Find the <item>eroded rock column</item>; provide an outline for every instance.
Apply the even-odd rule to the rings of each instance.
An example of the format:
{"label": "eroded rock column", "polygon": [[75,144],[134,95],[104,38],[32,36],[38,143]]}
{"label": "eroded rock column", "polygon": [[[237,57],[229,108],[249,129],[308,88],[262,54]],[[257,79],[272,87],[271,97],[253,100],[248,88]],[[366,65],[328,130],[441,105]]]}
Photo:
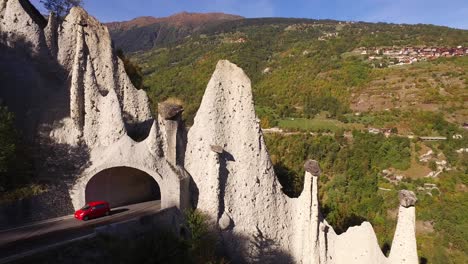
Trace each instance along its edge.
{"label": "eroded rock column", "polygon": [[415,214],[415,206],[417,199],[413,191],[403,190],[399,192],[400,205],[399,209],[397,226],[391,248],[389,259],[389,264],[400,264],[404,263],[413,264],[417,264],[418,262],[417,248],[415,232],[415,223],[416,219]]}
{"label": "eroded rock column", "polygon": [[189,207],[189,201],[190,197],[189,190],[189,181],[190,177],[184,167],[185,148],[186,140],[186,131],[182,119],[183,107],[177,104],[171,103],[166,101],[158,104],[158,108],[159,118],[158,118],[161,135],[163,152],[166,160],[169,164],[174,173],[178,174],[178,178],[169,178],[164,181],[167,188],[167,192],[166,196],[172,198],[166,199],[165,207],[173,206],[177,206],[182,210]]}
{"label": "eroded rock column", "polygon": [[184,162],[185,146],[185,131],[182,120],[182,113],[184,109],[179,105],[167,102],[158,103],[159,120],[162,133],[166,140],[165,148],[165,152],[166,158],[172,165],[177,166],[183,166]]}
{"label": "eroded rock column", "polygon": [[84,74],[85,68],[84,39],[84,31],[82,26],[76,25],[77,29],[76,34],[76,41],[77,39],[74,61],[72,71],[70,94],[70,116],[77,130],[82,131],[84,124]]}
{"label": "eroded rock column", "polygon": [[44,33],[46,41],[47,47],[48,47],[51,54],[54,58],[56,58],[58,51],[58,42],[57,44],[58,38],[58,19],[55,13],[51,12],[48,19],[48,23],[46,28],[44,29]]}
{"label": "eroded rock column", "polygon": [[318,177],[320,176],[321,172],[318,162],[314,160],[308,160],[304,166],[306,173],[305,172],[304,189],[302,195],[298,198],[297,211],[295,219],[297,220],[296,226],[300,227],[296,233],[295,246],[297,251],[296,254],[296,261],[305,264],[311,264],[320,263],[320,241],[319,237],[320,233],[319,227],[320,223],[319,214],[318,187]]}

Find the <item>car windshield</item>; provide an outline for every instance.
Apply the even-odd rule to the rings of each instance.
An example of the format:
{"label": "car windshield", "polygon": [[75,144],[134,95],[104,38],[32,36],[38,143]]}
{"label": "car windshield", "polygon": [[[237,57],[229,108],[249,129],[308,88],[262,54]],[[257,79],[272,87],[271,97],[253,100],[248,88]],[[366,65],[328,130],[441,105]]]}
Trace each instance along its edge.
{"label": "car windshield", "polygon": [[91,206],[87,204],[80,209],[82,210],[88,210],[90,207]]}

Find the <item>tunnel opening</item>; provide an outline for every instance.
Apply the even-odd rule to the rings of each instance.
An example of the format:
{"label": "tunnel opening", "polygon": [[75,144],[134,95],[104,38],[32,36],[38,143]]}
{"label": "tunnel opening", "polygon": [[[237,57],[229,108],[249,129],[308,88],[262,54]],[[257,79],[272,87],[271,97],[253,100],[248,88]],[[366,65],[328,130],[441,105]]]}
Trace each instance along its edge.
{"label": "tunnel opening", "polygon": [[111,207],[117,207],[156,200],[160,200],[161,196],[160,187],[154,178],[145,172],[134,168],[126,167],[114,167],[102,171],[93,176],[87,184],[85,191],[85,198],[86,202],[103,200],[109,202]]}

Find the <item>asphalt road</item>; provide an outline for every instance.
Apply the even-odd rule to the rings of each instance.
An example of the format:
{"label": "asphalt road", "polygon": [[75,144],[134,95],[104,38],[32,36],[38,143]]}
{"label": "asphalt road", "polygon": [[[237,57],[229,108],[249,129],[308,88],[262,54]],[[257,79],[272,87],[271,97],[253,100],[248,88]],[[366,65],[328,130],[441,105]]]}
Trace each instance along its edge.
{"label": "asphalt road", "polygon": [[149,214],[153,214],[157,212],[161,209],[160,201],[152,201],[116,208],[112,208],[110,215],[86,221],[76,220],[72,215],[42,222],[34,223],[25,226],[4,230],[0,230],[0,261],[5,258],[49,245],[76,238],[88,235],[94,233],[94,228],[109,224],[128,220]]}

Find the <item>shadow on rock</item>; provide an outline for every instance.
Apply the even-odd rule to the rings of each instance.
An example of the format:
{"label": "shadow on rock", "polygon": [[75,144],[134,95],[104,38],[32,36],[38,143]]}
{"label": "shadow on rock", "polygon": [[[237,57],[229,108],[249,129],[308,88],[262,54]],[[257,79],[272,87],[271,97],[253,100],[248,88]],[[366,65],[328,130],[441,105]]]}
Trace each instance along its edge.
{"label": "shadow on rock", "polygon": [[292,255],[281,248],[281,246],[274,240],[264,235],[262,231],[257,228],[257,234],[251,237],[235,234],[231,231],[223,231],[221,234],[221,254],[234,263],[278,263],[283,264],[294,263]]}

